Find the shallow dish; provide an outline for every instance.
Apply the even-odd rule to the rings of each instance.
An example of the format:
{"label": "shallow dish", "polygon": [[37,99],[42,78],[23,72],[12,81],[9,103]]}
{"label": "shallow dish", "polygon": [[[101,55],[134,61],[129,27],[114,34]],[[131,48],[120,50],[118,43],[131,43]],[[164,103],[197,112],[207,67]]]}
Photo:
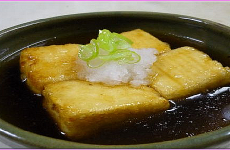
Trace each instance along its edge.
{"label": "shallow dish", "polygon": [[[218,60],[225,66],[230,66],[229,55],[230,57],[230,28],[226,26],[206,20],[186,16],[170,14],[143,12],[102,12],[98,13],[91,13],[63,16],[39,20],[23,24],[1,31],[0,32],[0,76],[1,80],[0,85],[0,133],[3,140],[11,140],[15,147],[22,145],[35,148],[214,148],[227,147],[230,139],[230,125],[217,130],[201,134],[195,136],[168,141],[142,144],[118,145],[86,144],[79,142],[73,142],[60,139],[56,139],[54,135],[49,136],[50,130],[45,124],[52,124],[48,119],[44,118],[45,112],[41,110],[41,104],[39,100],[31,99],[31,95],[27,95],[23,94],[26,89],[25,85],[21,82],[18,60],[20,51],[27,47],[47,45],[73,43],[86,43],[91,39],[96,37],[99,29],[108,29],[115,32],[120,32],[127,31],[138,28],[142,29],[154,35],[163,41],[167,42],[174,48],[185,46],[192,46],[207,53],[214,59]],[[42,131],[43,134],[38,134]]]}

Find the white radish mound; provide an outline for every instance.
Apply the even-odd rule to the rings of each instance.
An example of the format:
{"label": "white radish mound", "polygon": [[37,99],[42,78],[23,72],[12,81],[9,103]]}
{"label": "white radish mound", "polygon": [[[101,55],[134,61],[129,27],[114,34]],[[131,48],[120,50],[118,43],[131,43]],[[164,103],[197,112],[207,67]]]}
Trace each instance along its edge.
{"label": "white radish mound", "polygon": [[117,61],[113,61],[107,62],[103,65],[101,67],[95,68],[91,68],[87,66],[86,62],[80,59],[77,60],[77,65],[79,69],[78,70],[77,75],[80,80],[85,80],[91,82],[101,82],[110,85],[112,85],[129,84],[135,87],[142,85],[149,85],[150,83],[149,78],[148,78],[151,73],[151,68],[152,64],[156,61],[157,57],[154,55],[158,53],[157,49],[152,48],[136,49],[130,48],[129,50],[133,51],[140,55],[141,59],[138,63],[130,64],[118,64]]}

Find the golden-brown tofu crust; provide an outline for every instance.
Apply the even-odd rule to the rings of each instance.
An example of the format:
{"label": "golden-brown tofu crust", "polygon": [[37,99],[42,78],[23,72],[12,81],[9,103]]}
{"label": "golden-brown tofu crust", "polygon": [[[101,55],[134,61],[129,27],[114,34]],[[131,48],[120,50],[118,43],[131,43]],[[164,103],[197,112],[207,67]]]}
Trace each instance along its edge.
{"label": "golden-brown tofu crust", "polygon": [[43,104],[46,109],[57,123],[62,132],[64,132],[70,139],[75,140],[85,138],[107,127],[111,127],[110,125],[118,124],[128,119],[136,117],[142,115],[150,114],[158,112],[163,111],[169,108],[169,102],[165,99],[159,96],[160,95],[151,88],[145,86],[137,88],[126,86],[107,86],[97,83],[92,83],[84,81],[65,81],[52,84],[46,85],[43,92],[45,99]]}
{"label": "golden-brown tofu crust", "polygon": [[137,49],[146,48],[155,48],[159,53],[163,53],[171,50],[169,44],[166,43],[161,41],[157,38],[147,32],[144,31],[140,29],[136,29],[131,31],[121,33],[121,34],[129,39],[133,42],[132,47]]}
{"label": "golden-brown tofu crust", "polygon": [[209,89],[215,88],[226,84],[230,82],[230,75],[228,67],[223,67],[221,63],[214,61],[206,54],[191,47],[182,47],[163,54],[158,57],[157,61],[153,64],[152,68],[153,74],[151,86],[164,97],[167,99],[175,99],[182,98],[203,92]]}
{"label": "golden-brown tofu crust", "polygon": [[31,90],[35,93],[40,94],[43,89],[44,85],[55,82],[60,81],[75,79],[77,78],[76,73],[76,61],[79,49],[77,44],[67,44],[65,45],[56,45],[40,47],[36,47],[24,49],[21,53],[20,58],[20,69],[22,74],[22,78],[25,78],[27,83]]}

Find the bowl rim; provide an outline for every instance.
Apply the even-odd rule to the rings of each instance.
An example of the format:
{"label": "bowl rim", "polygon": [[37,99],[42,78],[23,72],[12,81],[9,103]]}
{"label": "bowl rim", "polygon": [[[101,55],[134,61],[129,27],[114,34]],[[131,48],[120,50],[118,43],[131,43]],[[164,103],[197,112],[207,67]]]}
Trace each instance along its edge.
{"label": "bowl rim", "polygon": [[[217,130],[205,133],[200,134],[195,136],[189,137],[168,141],[159,142],[153,143],[142,144],[120,145],[109,145],[87,144],[58,139],[41,135],[21,129],[1,119],[0,120],[0,135],[1,135],[18,143],[23,143],[21,144],[32,146],[44,148],[48,147],[49,148],[110,148],[195,148],[199,148],[217,144],[220,142],[224,142],[230,139],[230,125]],[[0,41],[2,36],[6,36],[11,32],[17,31],[23,28],[26,28],[33,25],[38,24],[60,20],[74,18],[89,17],[108,16],[106,15],[115,16],[124,16],[135,17],[136,15],[141,16],[149,16],[153,15],[158,17],[175,20],[179,20],[184,21],[190,23],[194,23],[198,25],[205,24],[209,28],[214,28],[220,32],[227,32],[230,36],[230,27],[225,25],[204,19],[188,16],[176,14],[163,13],[155,12],[133,11],[112,11],[108,12],[98,12],[84,13],[65,15],[53,17],[49,18],[41,19],[20,24],[0,31]]]}

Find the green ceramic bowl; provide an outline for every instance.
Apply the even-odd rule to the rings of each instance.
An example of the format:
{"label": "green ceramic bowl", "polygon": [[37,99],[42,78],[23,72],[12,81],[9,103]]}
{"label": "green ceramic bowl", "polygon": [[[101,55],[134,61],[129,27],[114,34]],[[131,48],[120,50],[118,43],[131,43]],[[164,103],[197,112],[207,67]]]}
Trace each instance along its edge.
{"label": "green ceramic bowl", "polygon": [[[31,100],[32,95],[21,81],[19,67],[18,63],[20,51],[26,47],[46,45],[72,43],[86,43],[92,38],[96,37],[99,29],[108,29],[115,32],[121,32],[139,28],[151,33],[163,41],[167,42],[174,48],[187,45],[195,47],[209,54],[212,58],[217,60],[226,66],[230,66],[229,55],[230,57],[230,28],[226,26],[206,20],[185,16],[169,14],[142,12],[103,12],[99,13],[91,13],[70,15],[39,20],[23,24],[0,31],[0,109],[0,132],[2,141],[11,141],[12,146],[16,147],[25,146],[35,148],[208,148],[217,148],[230,146],[228,142],[230,139],[230,125],[214,131],[201,134],[195,136],[168,141],[153,143],[125,145],[114,145],[84,144],[80,142],[72,142],[67,140],[57,139],[53,135],[49,135],[51,129],[47,127],[50,124],[49,119],[44,117],[45,113],[41,108],[41,102],[34,96]],[[41,129],[35,124],[40,121],[43,125]],[[39,134],[40,130],[47,131],[43,134]]]}

